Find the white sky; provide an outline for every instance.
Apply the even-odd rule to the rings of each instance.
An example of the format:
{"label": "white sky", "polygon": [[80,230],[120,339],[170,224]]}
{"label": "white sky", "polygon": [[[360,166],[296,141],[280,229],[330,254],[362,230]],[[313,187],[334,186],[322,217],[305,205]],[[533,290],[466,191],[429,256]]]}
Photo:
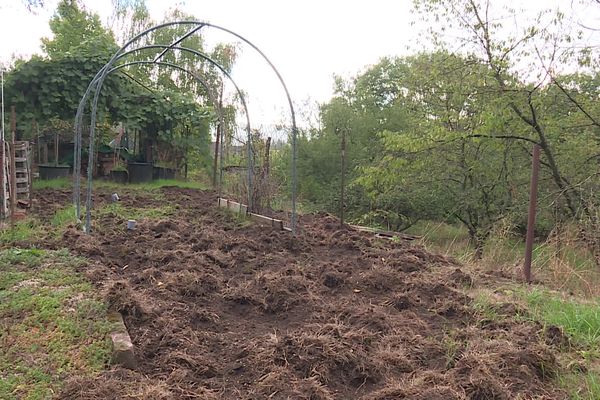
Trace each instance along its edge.
{"label": "white sky", "polygon": [[[328,100],[333,92],[333,75],[352,76],[385,55],[407,55],[416,49],[417,40],[425,27],[410,24],[414,18],[410,13],[412,0],[307,0],[301,1],[267,0],[188,0],[181,8],[198,18],[233,30],[252,41],[265,52],[277,67],[285,80],[295,102],[300,104],[308,98],[321,102]],[[47,23],[58,0],[46,0],[45,9],[32,14],[26,11],[20,0],[0,0],[0,62],[7,62],[13,54],[24,56],[40,52],[40,37],[51,35]],[[280,121],[285,99],[278,82],[268,66],[249,49],[245,47],[233,71],[234,78],[249,95],[250,113],[255,125],[272,123]],[[496,0],[495,4],[500,3],[535,10],[558,6],[569,8],[574,0],[532,0],[526,1]],[[111,0],[83,0],[88,10],[98,12],[105,23],[108,19],[111,8]],[[161,0],[146,0],[153,19],[161,20],[164,13],[174,2]],[[230,41],[226,35],[205,34],[209,42]],[[600,13],[600,6],[596,6],[586,11]],[[600,21],[600,15],[593,15],[593,21]]]}

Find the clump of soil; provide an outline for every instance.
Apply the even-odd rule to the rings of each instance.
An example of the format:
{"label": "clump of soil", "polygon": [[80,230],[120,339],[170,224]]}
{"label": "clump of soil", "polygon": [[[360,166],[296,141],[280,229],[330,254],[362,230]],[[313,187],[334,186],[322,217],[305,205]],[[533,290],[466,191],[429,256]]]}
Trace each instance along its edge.
{"label": "clump of soil", "polygon": [[[67,230],[59,245],[91,260],[82,270],[102,291],[111,307],[121,310],[135,346],[140,369],[126,372],[116,367],[91,380],[73,379],[60,396],[65,399],[124,398],[165,399],[307,399],[316,400],[353,399],[387,400],[396,399],[503,399],[526,398],[563,399],[567,396],[551,382],[558,367],[553,355],[554,347],[562,342],[558,333],[547,331],[535,324],[509,319],[481,322],[463,289],[474,284],[473,279],[451,260],[428,253],[412,242],[387,240],[348,228],[340,229],[338,220],[324,213],[300,218],[301,232],[293,239],[290,234],[241,223],[216,207],[216,194],[188,189],[165,188],[160,191],[161,200],[178,211],[171,218],[159,220],[141,219],[134,231],[127,231],[119,217],[108,215],[94,222],[93,235],[87,236],[74,228]],[[122,196],[123,203],[140,209],[155,202],[150,194],[132,197]],[[46,194],[38,202],[51,201],[56,198]]]}

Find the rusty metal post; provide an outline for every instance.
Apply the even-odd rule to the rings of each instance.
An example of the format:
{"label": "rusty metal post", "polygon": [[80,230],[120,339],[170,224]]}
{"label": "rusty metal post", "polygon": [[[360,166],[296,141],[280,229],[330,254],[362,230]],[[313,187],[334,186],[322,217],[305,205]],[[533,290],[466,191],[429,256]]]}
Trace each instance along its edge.
{"label": "rusty metal post", "polygon": [[526,244],[525,258],[523,270],[524,278],[527,283],[531,283],[531,271],[532,257],[535,223],[537,199],[537,192],[539,173],[540,146],[536,143],[533,149],[531,181],[530,192],[530,196],[527,227]]}
{"label": "rusty metal post", "polygon": [[5,159],[6,156],[5,151],[6,150],[5,143],[5,126],[4,122],[5,118],[4,113],[5,106],[4,95],[4,67],[0,65],[0,99],[1,103],[0,114],[0,174],[0,181],[1,191],[0,200],[1,204],[0,205],[0,218],[4,219],[8,216],[5,215],[6,209],[6,203],[7,199],[5,198],[6,194]]}
{"label": "rusty metal post", "polygon": [[344,225],[345,198],[345,174],[346,152],[346,130],[347,129],[343,128],[341,134],[342,134],[341,139],[341,182],[340,205],[340,226],[343,227]]}

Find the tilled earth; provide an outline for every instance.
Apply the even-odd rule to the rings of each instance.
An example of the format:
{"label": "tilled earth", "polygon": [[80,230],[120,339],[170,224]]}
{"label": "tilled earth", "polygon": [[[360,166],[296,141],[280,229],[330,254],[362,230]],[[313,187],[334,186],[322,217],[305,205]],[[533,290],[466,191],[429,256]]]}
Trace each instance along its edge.
{"label": "tilled earth", "polygon": [[[141,219],[135,231],[126,231],[124,218],[109,213],[95,219],[93,235],[85,235],[73,226],[60,239],[44,241],[48,247],[65,247],[91,261],[82,270],[104,295],[109,305],[122,313],[136,349],[139,366],[134,372],[115,366],[94,379],[71,378],[60,397],[66,399],[364,399],[377,400],[410,399],[434,400],[473,399],[567,399],[567,395],[557,388],[553,379],[559,367],[554,356],[560,343],[538,324],[516,319],[511,305],[495,310],[499,318],[487,319],[475,309],[465,289],[476,283],[457,264],[441,256],[433,255],[410,241],[391,241],[349,229],[340,229],[337,219],[326,215],[302,216],[298,236],[246,223],[216,207],[215,193],[170,187],[159,190],[159,197],[138,192],[121,195],[123,206],[143,208],[167,204],[176,211],[168,219]],[[71,199],[68,191],[46,191],[37,194],[38,201],[32,212],[43,219]],[[110,193],[97,193],[96,206],[108,201]]]}

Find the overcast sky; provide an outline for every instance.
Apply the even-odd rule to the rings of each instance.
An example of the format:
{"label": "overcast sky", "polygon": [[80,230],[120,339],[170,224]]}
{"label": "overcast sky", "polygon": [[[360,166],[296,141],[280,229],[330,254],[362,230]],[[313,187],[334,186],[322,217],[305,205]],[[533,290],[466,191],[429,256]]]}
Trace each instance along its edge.
{"label": "overcast sky", "polygon": [[[352,76],[384,56],[408,54],[418,49],[418,39],[425,27],[420,25],[410,26],[415,17],[410,12],[412,0],[312,0],[294,1],[272,0],[187,0],[181,7],[198,18],[233,30],[252,41],[267,54],[280,71],[286,82],[295,102],[301,103],[307,99],[322,102],[330,98],[333,90],[333,75]],[[54,10],[57,0],[46,0],[44,9],[32,14],[28,12],[19,0],[0,0],[0,61],[6,62],[13,54],[24,56],[40,52],[40,37],[51,35],[47,23]],[[275,77],[267,65],[248,48],[242,48],[242,52],[233,72],[233,76],[248,94],[252,118],[264,124],[277,121],[285,103],[285,98]],[[504,3],[533,10],[551,7],[571,8],[572,0],[531,0],[527,1],[495,0],[495,4]],[[83,0],[87,9],[99,13],[104,22],[108,21],[111,11],[111,0]],[[160,0],[146,0],[153,19],[161,20],[165,12],[175,2]],[[228,36],[207,32],[208,42],[231,41]],[[600,11],[600,6],[585,11],[596,13]],[[591,15],[596,22],[600,15]]]}

